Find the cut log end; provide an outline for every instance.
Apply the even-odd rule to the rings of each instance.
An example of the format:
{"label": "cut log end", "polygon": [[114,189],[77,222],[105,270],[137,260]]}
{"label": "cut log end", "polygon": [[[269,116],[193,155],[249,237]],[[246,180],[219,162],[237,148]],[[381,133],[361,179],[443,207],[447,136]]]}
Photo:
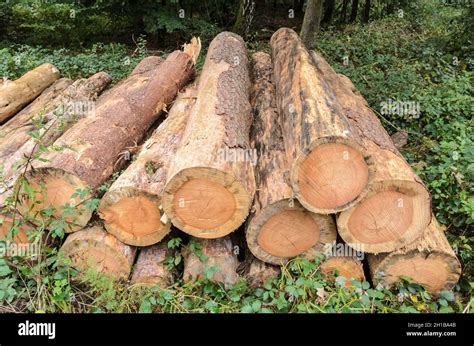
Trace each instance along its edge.
{"label": "cut log end", "polygon": [[432,293],[436,294],[443,290],[448,290],[452,289],[459,279],[461,272],[461,266],[444,233],[443,227],[439,225],[436,219],[432,217],[431,223],[424,231],[422,236],[415,241],[391,253],[374,255],[370,254],[368,257],[368,263],[374,283],[379,283],[390,286],[396,283],[402,278],[409,279],[426,287],[426,289]]}
{"label": "cut log end", "polygon": [[325,214],[332,213],[345,209],[354,204],[359,199],[366,188],[369,178],[369,168],[361,152],[350,146],[340,143],[327,143],[318,146],[305,157],[301,161],[298,171],[293,183],[294,188],[301,203],[311,211]]}
{"label": "cut log end", "polygon": [[416,282],[425,286],[430,292],[438,292],[444,289],[452,289],[458,280],[459,276],[455,273],[460,273],[459,263],[456,259],[443,253],[433,253],[429,254],[422,252],[414,252],[408,256],[393,256],[387,262],[378,267],[377,277],[384,276],[383,280],[385,284],[392,285],[401,279],[401,277],[410,278],[415,278]]}
{"label": "cut log end", "polygon": [[149,194],[142,191],[130,188],[113,191],[107,194],[101,202],[99,210],[100,217],[104,220],[105,227],[109,233],[113,234],[121,241],[127,244],[137,246],[148,246],[159,242],[169,233],[171,224],[169,221],[162,222],[163,213],[160,209],[161,201],[156,195]]}
{"label": "cut log end", "polygon": [[244,187],[230,174],[211,168],[189,168],[181,171],[172,178],[167,184],[163,198],[163,207],[166,213],[174,222],[176,226],[187,233],[200,238],[220,238],[235,230],[245,219],[248,213],[251,201],[251,197]]}
{"label": "cut log end", "polygon": [[[26,183],[33,191],[34,198],[30,198],[24,182],[20,182],[19,199],[18,209],[21,214],[36,225],[38,225],[46,221],[42,212],[47,208],[52,208],[52,216],[57,219],[63,217],[67,224],[66,232],[73,232],[85,227],[92,214],[92,210],[84,206],[83,202],[92,196],[88,195],[81,201],[79,196],[72,196],[80,191],[84,191],[89,187],[85,183],[76,176],[59,169],[48,168],[48,169],[39,168],[28,172],[25,175]],[[65,205],[75,207],[71,210],[64,210]],[[45,217],[49,219],[49,215]]]}
{"label": "cut log end", "polygon": [[94,226],[74,233],[68,236],[64,244],[60,250],[65,256],[71,260],[70,266],[78,270],[79,274],[78,278],[83,278],[88,271],[92,270],[116,279],[128,279],[136,252],[136,249],[124,244],[117,240],[114,236],[109,234],[99,226]]}
{"label": "cut log end", "polygon": [[296,256],[312,247],[318,242],[320,230],[317,223],[309,212],[300,210],[285,210],[269,218],[261,229],[257,239],[258,243],[265,251],[274,256],[283,257],[287,258]]}
{"label": "cut log end", "polygon": [[365,277],[363,269],[362,264],[358,259],[353,257],[337,256],[328,257],[321,265],[320,270],[325,276],[330,279],[335,274],[346,279],[345,286],[352,286],[350,279],[355,279],[361,281],[365,280]]}
{"label": "cut log end", "polygon": [[[13,217],[6,215],[0,215],[0,240],[5,240],[9,239],[9,234],[11,234],[11,228],[16,222]],[[28,238],[28,231],[31,229],[25,224],[21,224],[16,227],[19,233],[12,236],[12,241],[18,244],[28,244],[32,242]]]}
{"label": "cut log end", "polygon": [[345,242],[362,244],[365,252],[374,253],[389,252],[413,241],[420,236],[423,231],[429,224],[431,218],[429,194],[421,184],[407,181],[390,181],[374,184],[373,189],[361,202],[352,208],[341,213],[338,219],[339,233]]}
{"label": "cut log end", "polygon": [[246,234],[248,246],[255,257],[267,263],[276,264],[284,264],[291,258],[300,255],[310,258],[318,253],[322,252],[325,244],[334,242],[336,239],[336,232],[335,225],[331,217],[326,215],[316,214],[306,210],[297,202],[293,201],[294,205],[290,206],[290,201],[286,199],[265,207],[259,214],[251,219]]}

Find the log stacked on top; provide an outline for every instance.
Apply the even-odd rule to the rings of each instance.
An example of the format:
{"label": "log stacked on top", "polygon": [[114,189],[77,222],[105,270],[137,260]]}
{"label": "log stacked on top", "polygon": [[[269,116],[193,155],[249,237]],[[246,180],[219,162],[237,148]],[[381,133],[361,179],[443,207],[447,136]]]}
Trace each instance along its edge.
{"label": "log stacked on top", "polygon": [[50,64],[43,64],[28,72],[18,79],[14,81],[4,80],[0,86],[0,124],[7,120],[14,115],[22,108],[37,97],[45,89],[58,79],[60,74],[59,70],[54,66]]}
{"label": "log stacked on top", "polygon": [[243,38],[227,31],[217,35],[210,44],[197,89],[196,101],[190,112],[188,125],[170,168],[169,175],[163,195],[163,209],[176,227],[193,236],[204,238],[219,238],[231,233],[243,223],[249,213],[255,190],[253,167],[248,160],[231,160],[229,156],[250,149],[249,134],[251,123],[251,109],[249,101],[250,84],[247,52]]}
{"label": "log stacked on top", "polygon": [[288,174],[290,167],[284,147],[282,134],[275,102],[275,89],[272,79],[272,68],[270,55],[263,53],[255,53],[252,57],[252,66],[254,85],[252,96],[252,105],[254,112],[254,121],[251,135],[253,148],[258,152],[258,159],[255,172],[258,189],[254,200],[253,213],[249,218],[246,233],[246,237],[249,248],[256,257],[263,261],[273,264],[284,264],[289,258],[299,255],[305,255],[312,258],[318,253],[322,253],[325,245],[336,241],[336,230],[334,222],[330,216],[314,213],[306,209],[296,200],[288,180]]}
{"label": "log stacked on top", "polygon": [[53,208],[53,217],[61,217],[61,206],[68,204],[75,208],[66,218],[69,232],[76,231],[86,226],[92,215],[92,210],[83,206],[83,200],[92,197],[87,192],[84,199],[77,195],[77,191],[85,191],[96,188],[107,180],[112,174],[123,151],[141,141],[149,128],[162,112],[173,100],[178,92],[194,75],[195,54],[199,54],[200,44],[194,40],[181,51],[174,51],[163,62],[151,69],[132,75],[104,97],[93,112],[81,120],[53,143],[63,149],[44,156],[47,161],[35,161],[32,168],[25,175],[34,192],[33,197],[20,186],[20,202],[18,208],[21,214],[38,223],[44,222],[44,217],[39,211],[48,207]]}
{"label": "log stacked on top", "polygon": [[[270,41],[272,54],[255,53],[249,63],[244,41],[234,33],[222,32],[211,42],[199,81],[180,92],[167,117],[141,146],[136,158],[110,187],[101,200],[98,213],[104,222],[105,231],[101,226],[86,227],[93,212],[77,210],[70,220],[70,231],[80,230],[68,236],[62,250],[82,272],[87,257],[94,268],[115,278],[127,279],[135,262],[131,283],[167,286],[174,280],[164,261],[171,255],[164,239],[173,226],[192,236],[183,250],[184,282],[205,277],[228,286],[237,282],[238,251],[229,234],[241,227],[245,230],[245,243],[251,253],[245,275],[254,287],[276,276],[280,265],[297,256],[327,256],[319,269],[330,279],[335,271],[342,277],[365,280],[364,269],[360,257],[349,253],[337,254],[335,246],[369,253],[368,270],[374,282],[390,285],[407,275],[434,293],[453,287],[460,275],[460,264],[431,212],[429,192],[395,146],[374,113],[346,76],[338,75],[319,54],[307,50],[293,30],[283,28],[277,31]],[[67,202],[77,206],[80,202],[70,196],[78,189],[95,188],[112,176],[120,153],[129,146],[139,144],[159,113],[191,79],[199,48],[198,42],[194,41],[184,52],[174,52],[166,60],[152,56],[142,61],[127,79],[99,99],[96,113],[80,120],[54,143],[67,149],[52,154],[48,163],[38,163],[25,175],[35,187],[46,187],[46,191],[36,191],[37,204],[32,204],[27,193],[22,194],[19,209],[23,214],[33,213],[50,204],[56,208]]]}

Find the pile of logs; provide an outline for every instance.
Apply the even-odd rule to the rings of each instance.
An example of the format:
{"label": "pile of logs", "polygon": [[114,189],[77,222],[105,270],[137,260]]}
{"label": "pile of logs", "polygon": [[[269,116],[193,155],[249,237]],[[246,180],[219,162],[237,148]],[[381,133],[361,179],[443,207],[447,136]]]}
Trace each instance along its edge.
{"label": "pile of logs", "polygon": [[[89,269],[137,284],[168,286],[175,279],[165,262],[174,252],[167,246],[171,232],[186,232],[187,245],[182,248],[184,282],[205,277],[228,286],[237,283],[238,273],[245,275],[251,285],[257,286],[278,275],[280,267],[296,256],[309,258],[322,257],[321,272],[331,279],[336,275],[364,281],[367,272],[374,284],[392,285],[402,277],[410,277],[434,293],[453,287],[460,277],[460,265],[441,228],[432,214],[429,192],[396,147],[376,116],[348,78],[335,72],[318,53],[308,51],[294,31],[283,27],[270,38],[271,55],[257,51],[249,60],[244,40],[236,34],[224,32],[216,36],[209,46],[202,71],[196,79],[194,67],[200,51],[200,41],[195,39],[166,58],[148,57],[135,68],[128,78],[98,97],[111,80],[104,72],[76,81],[60,79],[56,68],[44,65],[0,89],[0,121],[13,117],[0,127],[0,156],[6,183],[0,192],[1,219],[0,236],[6,236],[13,223],[21,218],[21,232],[13,238],[18,242],[28,242],[28,229],[51,224],[51,220],[65,219],[68,236],[60,249],[82,274]],[[59,127],[54,111],[65,102],[95,101],[94,110],[80,117],[67,117]],[[55,148],[39,158],[34,156],[39,146],[29,135],[37,124],[36,117],[45,126],[40,132],[42,148]],[[97,210],[98,220],[86,203],[98,188],[106,189]],[[134,153],[134,160],[127,166],[124,154]],[[5,208],[5,200],[13,195],[16,202]],[[34,87],[26,90],[24,84],[33,77]]]}

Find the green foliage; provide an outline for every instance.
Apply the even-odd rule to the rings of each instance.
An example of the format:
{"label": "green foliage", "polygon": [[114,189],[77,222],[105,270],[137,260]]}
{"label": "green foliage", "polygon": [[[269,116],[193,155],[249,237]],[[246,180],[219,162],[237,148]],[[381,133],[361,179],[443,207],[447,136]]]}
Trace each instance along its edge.
{"label": "green foliage", "polygon": [[104,44],[100,43],[94,44],[91,48],[82,50],[81,52],[74,51],[66,48],[56,49],[52,49],[22,45],[11,45],[7,48],[0,49],[0,76],[15,79],[30,70],[45,62],[52,63],[61,71],[61,76],[73,79],[83,77],[88,77],[97,72],[104,71],[110,74],[115,82],[126,77],[133,69],[138,62],[146,55],[146,51],[143,45],[143,39],[141,39],[135,52],[130,53],[127,47],[122,44]]}

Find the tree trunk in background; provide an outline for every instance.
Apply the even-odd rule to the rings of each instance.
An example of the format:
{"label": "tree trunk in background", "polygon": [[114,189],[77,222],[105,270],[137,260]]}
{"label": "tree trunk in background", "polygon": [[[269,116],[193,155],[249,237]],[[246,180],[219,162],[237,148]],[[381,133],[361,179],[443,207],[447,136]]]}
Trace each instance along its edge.
{"label": "tree trunk in background", "polygon": [[341,12],[341,23],[345,23],[346,21],[347,6],[349,1],[350,0],[343,0],[343,2]]}
{"label": "tree trunk in background", "polygon": [[353,0],[352,3],[351,13],[350,22],[354,22],[356,20],[358,11],[358,5],[359,1],[357,0]]}
{"label": "tree trunk in background", "polygon": [[326,1],[326,8],[324,14],[324,16],[322,22],[330,25],[332,24],[335,7],[335,0],[330,0]]}
{"label": "tree trunk in background", "polygon": [[319,30],[322,11],[323,0],[308,0],[305,13],[301,31],[300,36],[302,40],[306,47],[310,49],[314,47],[314,41],[315,35]]}
{"label": "tree trunk in background", "polygon": [[365,3],[363,17],[363,21],[364,23],[368,23],[370,16],[370,12],[371,4],[370,0],[366,0]]}
{"label": "tree trunk in background", "polygon": [[240,4],[239,6],[235,24],[234,25],[233,31],[239,34],[244,38],[248,35],[253,19],[255,11],[255,0],[240,0]]}

